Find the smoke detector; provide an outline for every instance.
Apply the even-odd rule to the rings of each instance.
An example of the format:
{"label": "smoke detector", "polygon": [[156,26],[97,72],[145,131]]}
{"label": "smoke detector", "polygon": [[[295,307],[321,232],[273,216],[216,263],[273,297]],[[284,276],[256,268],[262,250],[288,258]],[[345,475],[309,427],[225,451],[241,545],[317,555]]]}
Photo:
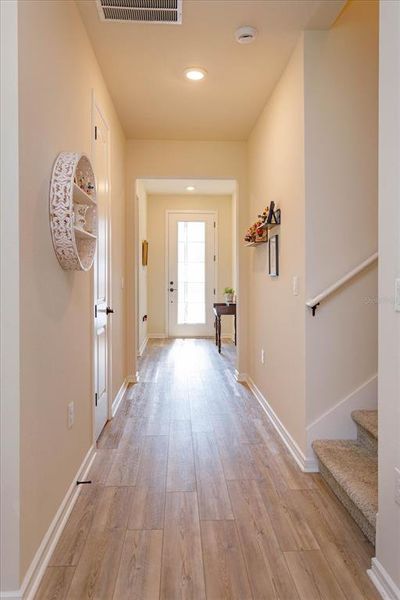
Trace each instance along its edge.
{"label": "smoke detector", "polygon": [[248,44],[252,43],[255,39],[257,35],[257,31],[254,27],[248,26],[243,26],[239,28],[238,28],[235,33],[235,37],[236,41],[240,44]]}

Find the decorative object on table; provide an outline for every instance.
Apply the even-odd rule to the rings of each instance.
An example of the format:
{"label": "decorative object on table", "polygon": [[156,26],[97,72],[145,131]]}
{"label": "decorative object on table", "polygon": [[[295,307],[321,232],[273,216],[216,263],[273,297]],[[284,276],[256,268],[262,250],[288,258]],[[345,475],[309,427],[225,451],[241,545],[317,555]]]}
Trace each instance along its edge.
{"label": "decorative object on table", "polygon": [[269,268],[269,274],[271,277],[275,277],[279,276],[279,240],[277,234],[269,238],[269,262],[268,260]]}
{"label": "decorative object on table", "polygon": [[[94,173],[89,159],[85,154],[70,152],[61,152],[57,157],[54,165],[50,183],[49,204],[50,227],[54,249],[58,260],[63,269],[68,270],[88,271],[92,266],[97,246],[97,209],[95,179]],[[91,193],[87,193],[89,188]]]}
{"label": "decorative object on table", "polygon": [[233,303],[234,299],[234,289],[230,287],[226,287],[224,290],[224,296],[226,304],[228,304]]}
{"label": "decorative object on table", "polygon": [[142,243],[142,264],[143,266],[147,266],[148,264],[148,242],[147,240],[143,240]]}

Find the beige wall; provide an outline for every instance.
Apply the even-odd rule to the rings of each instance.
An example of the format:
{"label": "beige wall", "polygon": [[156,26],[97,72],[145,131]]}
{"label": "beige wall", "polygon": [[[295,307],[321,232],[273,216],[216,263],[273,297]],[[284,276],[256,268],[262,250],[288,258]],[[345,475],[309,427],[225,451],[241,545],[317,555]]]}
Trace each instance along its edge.
{"label": "beige wall", "polygon": [[148,240],[147,227],[148,218],[147,215],[147,195],[143,183],[138,180],[136,191],[136,197],[135,201],[137,213],[137,255],[139,258],[138,262],[137,281],[137,292],[138,314],[137,332],[138,354],[147,338],[148,328],[148,322],[143,320],[143,316],[148,313],[148,302],[147,298],[148,278],[148,267],[142,264],[142,241]]}
{"label": "beige wall", "polygon": [[[273,200],[282,211],[282,225],[273,231],[279,234],[280,248],[280,277],[271,279],[268,274],[268,257],[267,246],[246,249],[250,256],[249,305],[249,374],[255,383],[301,448],[305,448],[305,341],[304,304],[305,300],[304,175],[303,39],[301,37],[287,67],[257,123],[249,139],[249,178],[251,223],[255,220],[267,203]],[[292,295],[292,276],[299,276],[299,296]],[[262,347],[265,352],[265,364],[261,364],[260,355]]]}
{"label": "beige wall", "polygon": [[[148,195],[148,232],[150,247],[148,274],[148,305],[149,321],[148,328],[149,334],[164,334],[167,329],[165,310],[165,291],[166,279],[165,275],[166,221],[166,210],[194,210],[215,211],[217,215],[218,228],[217,233],[218,258],[217,273],[218,286],[215,301],[223,301],[223,288],[233,286],[232,223],[232,196],[197,196]],[[222,335],[232,335],[232,318],[227,317],[222,320]]]}
{"label": "beige wall", "polygon": [[[113,331],[113,355],[112,384],[114,396],[126,376],[125,345],[125,310],[122,278],[125,274],[124,194],[125,140],[74,2],[67,0],[54,2],[31,1],[19,3],[20,117],[20,132],[21,296],[21,537],[22,544],[21,571],[25,573],[64,496],[92,442],[91,366],[92,362],[91,329],[93,304],[91,296],[91,273],[62,271],[53,252],[48,220],[48,200],[49,180],[56,154],[64,150],[84,151],[90,155],[92,88],[110,126],[111,152],[112,267]],[[67,429],[67,405],[72,399],[75,403],[75,423],[72,429]]]}
{"label": "beige wall", "polygon": [[380,154],[379,189],[379,250],[380,264],[379,287],[379,503],[379,511],[377,521],[377,533],[376,556],[380,565],[397,587],[397,596],[394,587],[389,597],[400,597],[400,507],[395,502],[395,492],[396,480],[395,468],[400,469],[400,314],[394,311],[393,301],[394,279],[400,277],[400,177],[399,173],[400,155],[400,2],[382,2],[380,8],[380,90],[379,94],[380,110],[379,150]]}
{"label": "beige wall", "polygon": [[[137,179],[165,178],[226,179],[236,180],[238,187],[236,197],[237,232],[240,240],[248,226],[246,142],[205,142],[129,140],[127,146],[127,178],[128,206],[127,230],[128,242],[128,264],[135,264],[133,233],[135,229],[135,188]],[[239,314],[238,333],[240,340],[238,351],[238,366],[241,372],[246,372],[247,350],[247,333],[245,319],[247,312],[247,266],[249,254],[242,244],[238,244],[236,261],[239,268],[239,289],[238,310]],[[129,313],[128,333],[129,339],[129,373],[136,373],[136,350],[137,344],[134,320],[136,299],[135,278],[133,270],[129,269],[129,295],[128,299]]]}
{"label": "beige wall", "polygon": [[[266,273],[267,247],[252,249],[249,308],[249,374],[306,456],[313,460],[308,446],[316,429],[305,431],[308,424],[313,426],[331,410],[324,425],[332,437],[343,437],[343,422],[335,412],[337,403],[347,398],[348,411],[345,420],[349,421],[353,402],[371,404],[371,380],[377,372],[377,268],[372,267],[319,307],[315,319],[305,305],[305,300],[318,294],[377,250],[377,2],[358,1],[349,3],[332,28],[326,32],[305,32],[253,131],[249,143],[249,181],[251,213],[254,219],[266,203],[274,200],[282,210],[282,225],[274,231],[280,234],[280,277],[271,280]],[[292,294],[292,276],[299,276],[299,296]],[[261,365],[260,354],[262,347],[265,351],[265,364]]]}
{"label": "beige wall", "polygon": [[[326,32],[305,32],[304,45],[305,59],[305,85],[306,253],[306,296],[312,297],[318,294],[377,251],[377,172],[378,48],[378,2],[368,1],[349,2],[332,28]],[[306,318],[306,370],[307,424],[315,420],[366,382],[377,373],[377,264],[319,306],[315,319],[308,311]],[[352,401],[349,397],[349,420]],[[342,435],[339,427],[336,435]]]}

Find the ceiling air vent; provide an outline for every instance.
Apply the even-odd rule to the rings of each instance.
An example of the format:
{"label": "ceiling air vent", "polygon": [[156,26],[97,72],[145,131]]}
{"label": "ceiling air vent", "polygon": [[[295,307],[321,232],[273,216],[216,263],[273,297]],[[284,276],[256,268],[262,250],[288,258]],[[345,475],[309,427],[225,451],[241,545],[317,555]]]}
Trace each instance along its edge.
{"label": "ceiling air vent", "polygon": [[182,24],[182,0],[96,0],[97,5],[101,20],[119,22],[134,22],[163,24]]}

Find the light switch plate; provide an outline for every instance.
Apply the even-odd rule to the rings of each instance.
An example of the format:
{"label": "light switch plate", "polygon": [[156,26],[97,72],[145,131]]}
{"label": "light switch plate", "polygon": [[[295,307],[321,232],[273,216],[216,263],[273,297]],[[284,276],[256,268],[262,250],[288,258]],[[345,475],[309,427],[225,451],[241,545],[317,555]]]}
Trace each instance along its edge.
{"label": "light switch plate", "polygon": [[299,294],[299,278],[297,275],[292,277],[292,291],[294,296],[298,296]]}
{"label": "light switch plate", "polygon": [[396,312],[400,312],[400,278],[396,278],[398,279],[395,279],[395,310]]}
{"label": "light switch plate", "polygon": [[68,405],[68,409],[67,413],[68,417],[68,428],[71,429],[74,423],[74,416],[75,418],[74,411],[74,402],[70,402]]}
{"label": "light switch plate", "polygon": [[400,470],[399,468],[395,468],[395,502],[400,505]]}

